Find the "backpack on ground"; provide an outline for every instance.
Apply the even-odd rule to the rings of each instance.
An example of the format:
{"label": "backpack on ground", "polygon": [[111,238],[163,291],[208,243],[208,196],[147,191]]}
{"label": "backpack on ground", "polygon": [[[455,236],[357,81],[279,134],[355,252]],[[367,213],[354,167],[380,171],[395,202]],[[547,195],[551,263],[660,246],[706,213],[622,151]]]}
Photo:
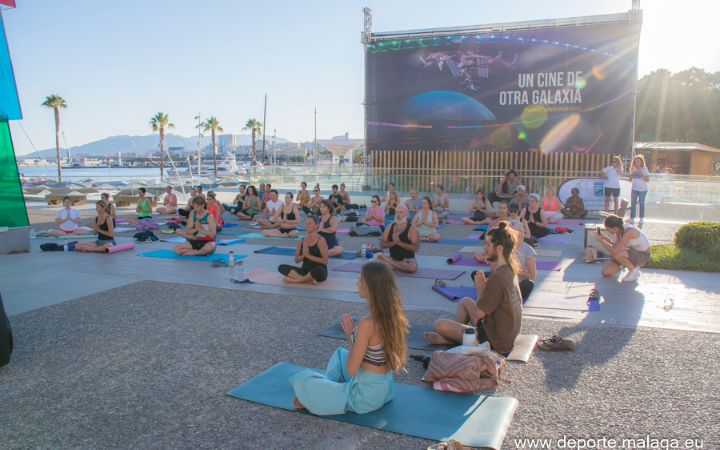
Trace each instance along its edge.
{"label": "backpack on ground", "polygon": [[423,378],[424,381],[433,383],[433,389],[443,391],[462,393],[470,393],[488,389],[493,389],[497,387],[506,363],[505,358],[494,351],[481,348],[473,349],[464,347],[462,351],[456,352],[437,351],[433,352],[428,368]]}

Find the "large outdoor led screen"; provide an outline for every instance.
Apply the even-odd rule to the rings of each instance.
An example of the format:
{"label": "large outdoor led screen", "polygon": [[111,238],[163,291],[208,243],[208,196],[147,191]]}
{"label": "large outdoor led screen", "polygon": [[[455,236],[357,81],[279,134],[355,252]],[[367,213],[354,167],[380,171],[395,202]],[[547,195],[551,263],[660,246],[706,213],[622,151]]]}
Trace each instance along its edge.
{"label": "large outdoor led screen", "polygon": [[370,150],[455,150],[573,152],[579,153],[600,152],[626,153],[631,151],[640,20],[555,27],[542,27],[513,31],[486,32],[398,39],[377,38],[368,45],[366,71],[367,144]]}

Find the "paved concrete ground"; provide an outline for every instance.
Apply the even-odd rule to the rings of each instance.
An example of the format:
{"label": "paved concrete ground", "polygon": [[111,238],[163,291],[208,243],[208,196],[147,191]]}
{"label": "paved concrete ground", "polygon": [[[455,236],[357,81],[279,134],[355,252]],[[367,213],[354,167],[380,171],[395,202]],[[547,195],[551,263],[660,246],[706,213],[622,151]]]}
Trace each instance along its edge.
{"label": "paved concrete ground", "polygon": [[[429,441],[331,421],[226,397],[226,391],[281,360],[319,368],[342,341],[318,336],[319,332],[338,321],[344,311],[359,316],[367,306],[334,300],[289,296],[275,296],[178,284],[142,282],[12,316],[17,346],[11,364],[0,369],[0,448],[285,448],[330,449],[425,448]],[[578,342],[576,352],[550,354],[536,351],[528,364],[509,364],[505,376],[509,381],[496,390],[495,395],[516,397],[520,404],[502,448],[528,448],[518,440],[528,438],[645,439],[701,439],[705,448],[720,448],[720,391],[718,353],[720,345],[713,334],[687,331],[562,324],[552,321],[524,320],[523,332],[546,336],[559,331]],[[407,372],[397,373],[397,382],[421,384],[422,365],[410,360]],[[409,311],[411,323],[429,322],[439,314],[428,311]]]}

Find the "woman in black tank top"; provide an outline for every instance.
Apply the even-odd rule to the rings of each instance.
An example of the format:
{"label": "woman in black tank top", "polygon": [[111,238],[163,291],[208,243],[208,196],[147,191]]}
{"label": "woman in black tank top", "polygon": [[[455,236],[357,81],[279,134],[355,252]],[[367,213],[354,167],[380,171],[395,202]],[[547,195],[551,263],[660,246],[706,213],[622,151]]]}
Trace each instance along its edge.
{"label": "woman in black tank top", "polygon": [[318,233],[325,239],[328,247],[328,254],[330,257],[342,255],[343,249],[339,244],[336,234],[337,230],[337,221],[332,212],[332,206],[328,200],[323,200],[320,204],[320,220]]}
{"label": "woman in black tank top", "polygon": [[269,237],[286,237],[293,238],[298,236],[297,226],[299,221],[299,211],[296,203],[292,203],[294,195],[290,192],[285,193],[285,204],[280,208],[278,214],[279,220],[276,218],[273,222],[272,220],[274,228],[263,230],[262,234]]}
{"label": "woman in black tank top", "polygon": [[377,258],[382,261],[387,263],[393,268],[404,272],[413,273],[417,271],[417,265],[414,258],[415,254],[419,249],[420,236],[417,230],[412,224],[407,221],[407,208],[403,205],[399,205],[396,210],[396,217],[394,222],[386,228],[380,243],[381,248],[390,250],[390,257],[379,253]]}
{"label": "woman in black tank top", "polygon": [[533,192],[529,197],[529,205],[525,208],[521,214],[521,217],[524,218],[528,226],[530,233],[534,238],[538,239],[548,235],[550,232],[545,216],[542,214],[542,210],[539,203],[539,195]]}
{"label": "woman in black tank top", "polygon": [[327,280],[328,251],[326,242],[318,233],[318,225],[313,216],[308,216],[305,220],[306,235],[303,239],[298,241],[296,248],[295,260],[296,264],[302,262],[301,267],[285,264],[278,266],[278,271],[285,276],[283,281],[287,283],[317,283]]}
{"label": "woman in black tank top", "polygon": [[97,233],[98,239],[94,242],[82,242],[75,245],[75,250],[82,252],[104,252],[112,246],[116,245],[114,238],[114,225],[110,210],[109,204],[104,200],[99,200],[96,204],[97,217],[95,218],[95,222],[92,226],[93,230]]}

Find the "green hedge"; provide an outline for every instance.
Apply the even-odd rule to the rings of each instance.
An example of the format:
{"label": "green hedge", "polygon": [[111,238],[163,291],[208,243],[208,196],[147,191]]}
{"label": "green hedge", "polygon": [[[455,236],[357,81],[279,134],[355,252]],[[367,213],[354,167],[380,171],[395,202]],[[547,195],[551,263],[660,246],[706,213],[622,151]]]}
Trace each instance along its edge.
{"label": "green hedge", "polygon": [[650,260],[647,267],[659,269],[683,270],[709,272],[720,272],[720,251],[712,255],[697,252],[691,249],[680,249],[674,244],[651,245],[650,253],[651,251]]}
{"label": "green hedge", "polygon": [[712,222],[694,222],[685,225],[679,229],[675,236],[675,244],[680,248],[684,250],[693,250],[699,253],[711,255],[712,254],[717,255],[720,248],[720,223]]}

